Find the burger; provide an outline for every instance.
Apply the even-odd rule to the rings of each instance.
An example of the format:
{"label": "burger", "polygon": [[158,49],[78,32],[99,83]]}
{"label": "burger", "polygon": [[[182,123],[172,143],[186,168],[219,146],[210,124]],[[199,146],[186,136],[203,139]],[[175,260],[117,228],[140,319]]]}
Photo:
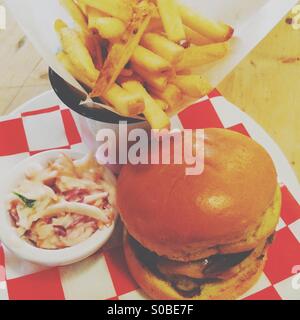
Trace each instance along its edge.
{"label": "burger", "polygon": [[127,165],[122,168],[118,181],[117,202],[121,217],[126,229],[124,236],[124,252],[130,272],[142,289],[153,299],[183,300],[188,299],[199,300],[236,299],[250,289],[260,277],[267,258],[267,250],[271,243],[279,218],[281,203],[281,194],[274,165],[271,158],[261,145],[243,135],[226,129],[205,129],[204,134],[204,171],[198,175],[186,175],[186,165],[170,164]]}

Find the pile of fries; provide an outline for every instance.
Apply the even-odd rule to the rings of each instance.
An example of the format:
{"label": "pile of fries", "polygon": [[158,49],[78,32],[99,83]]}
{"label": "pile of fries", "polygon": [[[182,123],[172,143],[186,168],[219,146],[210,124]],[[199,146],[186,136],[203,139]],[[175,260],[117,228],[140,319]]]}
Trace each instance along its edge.
{"label": "pile of fries", "polygon": [[223,23],[217,23],[197,14],[191,9],[178,3],[174,0],[60,0],[61,4],[68,10],[76,24],[76,28],[69,28],[65,22],[59,19],[55,23],[55,29],[59,36],[63,50],[57,54],[58,59],[72,75],[88,89],[92,98],[99,98],[102,102],[111,106],[121,115],[131,117],[142,114],[154,129],[160,129],[169,127],[170,122],[168,114],[173,114],[180,106],[185,96],[193,98],[199,98],[209,93],[212,88],[206,79],[200,75],[191,73],[194,68],[213,62],[224,57],[229,49],[228,41],[233,35],[233,28]]}

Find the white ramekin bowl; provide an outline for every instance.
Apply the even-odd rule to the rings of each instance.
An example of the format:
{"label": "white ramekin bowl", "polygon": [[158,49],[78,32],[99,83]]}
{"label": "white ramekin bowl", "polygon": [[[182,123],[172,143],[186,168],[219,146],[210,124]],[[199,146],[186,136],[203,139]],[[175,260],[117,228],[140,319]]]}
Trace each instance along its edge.
{"label": "white ramekin bowl", "polygon": [[[53,250],[49,250],[38,248],[32,245],[19,237],[11,221],[6,205],[8,196],[24,177],[24,174],[29,165],[33,162],[37,162],[45,166],[49,160],[56,159],[62,152],[70,156],[74,159],[79,159],[83,157],[83,154],[67,150],[52,150],[37,154],[24,160],[14,167],[12,171],[2,178],[0,189],[0,239],[7,248],[13,252],[16,256],[34,263],[51,267],[68,265],[82,260],[93,254],[103,246],[110,237],[114,229],[115,222],[109,227],[105,227],[101,230],[97,230],[91,237],[81,243],[69,248]],[[115,176],[107,169],[106,170],[115,183]]]}

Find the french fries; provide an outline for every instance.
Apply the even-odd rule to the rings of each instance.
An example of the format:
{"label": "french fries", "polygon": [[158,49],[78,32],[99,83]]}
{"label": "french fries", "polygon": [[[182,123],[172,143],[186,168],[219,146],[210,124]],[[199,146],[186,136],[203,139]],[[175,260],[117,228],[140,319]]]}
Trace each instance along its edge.
{"label": "french fries", "polygon": [[197,32],[186,26],[184,26],[186,35],[187,42],[188,40],[191,44],[198,45],[205,45],[213,43],[213,40],[210,39]]}
{"label": "french fries", "polygon": [[153,98],[158,106],[164,111],[167,111],[168,109],[168,104],[164,101],[154,96]]}
{"label": "french fries", "polygon": [[159,18],[152,17],[148,26],[146,30],[146,32],[155,32],[162,33],[164,31],[161,19]]}
{"label": "french fries", "polygon": [[147,72],[147,71],[140,67],[134,64],[132,64],[132,67],[134,71],[144,79],[147,84],[156,89],[162,91],[167,87],[168,82],[168,78],[166,75],[160,74],[155,74]]}
{"label": "french fries", "polygon": [[233,34],[233,28],[225,24],[212,21],[179,4],[176,0],[59,0],[62,5],[67,10],[77,26],[74,30],[63,21],[58,18],[54,27],[60,39],[62,51],[57,54],[58,61],[80,82],[88,89],[91,98],[98,98],[104,103],[111,106],[118,114],[127,117],[132,117],[142,114],[154,129],[168,128],[170,124],[169,116],[179,111],[184,99],[196,99],[208,94],[212,89],[208,81],[198,73],[198,67],[223,58],[229,51],[229,40]]}
{"label": "french fries", "polygon": [[85,73],[86,77],[92,81],[99,76],[99,71],[95,67],[91,56],[88,50],[83,42],[81,37],[79,36],[77,32],[67,27],[63,27],[63,23],[58,20],[56,23],[56,30],[58,30],[63,50],[69,55],[71,61],[75,65],[84,73]]}
{"label": "french fries", "polygon": [[126,26],[124,22],[117,18],[105,16],[101,16],[101,12],[100,12],[96,9],[92,8],[88,8],[87,15],[88,13],[88,26],[90,29],[94,29],[98,30],[99,33],[102,38],[107,39],[114,39],[119,38],[123,35],[126,30]]}
{"label": "french fries", "polygon": [[156,96],[160,99],[166,102],[169,107],[169,109],[173,110],[175,109],[181,104],[183,96],[181,91],[176,85],[172,84],[168,84],[165,90],[161,91],[158,90],[154,88],[150,88],[150,92]]}
{"label": "french fries", "polygon": [[88,50],[92,58],[94,64],[97,70],[101,70],[101,69],[103,65],[103,58],[101,44],[101,39],[98,33],[96,33],[92,32],[92,33],[87,35],[85,39],[85,43]]}
{"label": "french fries", "polygon": [[143,37],[141,43],[144,47],[159,55],[168,61],[172,64],[176,64],[183,56],[184,50],[184,48],[171,41],[160,35],[155,33],[146,33]]}
{"label": "french fries", "polygon": [[71,61],[69,57],[66,53],[62,52],[59,52],[56,56],[58,57],[57,58],[64,66],[67,71],[75,77],[75,78],[86,86],[90,88],[91,88],[94,86],[95,82],[92,81],[88,78],[77,68],[75,66]]}
{"label": "french fries", "polygon": [[86,4],[79,0],[75,0],[76,3],[81,10],[83,14],[84,13],[86,16],[87,14],[87,10],[88,6]]}
{"label": "french fries", "polygon": [[63,21],[61,19],[57,19],[54,24],[54,28],[57,33],[60,39],[60,33],[62,29],[67,28],[68,28],[67,24]]}
{"label": "french fries", "polygon": [[137,9],[136,13],[132,22],[129,28],[128,35],[128,39],[124,45],[122,42],[114,44],[106,60],[102,71],[94,89],[91,94],[91,97],[96,97],[100,96],[106,92],[112,85],[116,81],[122,70],[126,66],[137,47],[151,19],[152,13],[153,8],[146,1],[142,1]]}
{"label": "french fries", "polygon": [[228,53],[229,47],[227,42],[220,43],[216,43],[203,46],[192,46],[184,51],[184,55],[182,59],[176,66],[176,71],[187,69],[194,68],[213,62],[222,58]]}
{"label": "french fries", "polygon": [[200,75],[177,75],[177,76],[171,79],[170,82],[171,83],[177,86],[184,94],[194,98],[200,98],[208,94],[212,91],[212,87],[208,81],[203,77]]}
{"label": "french fries", "polygon": [[204,36],[217,42],[223,42],[229,39],[232,35],[234,31],[233,28],[227,25],[214,22],[202,16],[185,6],[179,5],[179,10],[184,24],[189,27],[193,30],[203,35]]}
{"label": "french fries", "polygon": [[138,93],[144,98],[145,106],[143,113],[146,119],[149,123],[153,129],[162,129],[170,127],[170,122],[169,118],[163,110],[145,89],[140,82],[133,80],[122,83],[123,88],[132,93]]}
{"label": "french fries", "polygon": [[117,85],[118,84],[114,84],[111,88],[105,92],[103,96],[104,100],[111,104],[120,114],[127,117],[130,116],[134,116],[139,114],[143,112],[145,108],[144,98],[138,93],[131,93]]}
{"label": "french fries", "polygon": [[186,38],[184,29],[178,6],[176,2],[176,0],[157,0],[157,4],[164,28],[165,31],[169,40],[176,42],[174,43],[178,43],[182,40],[185,40]]}
{"label": "french fries", "polygon": [[116,18],[110,17],[99,17],[95,19],[89,19],[89,28],[93,28],[97,29],[102,38],[107,39],[113,39],[121,37],[124,32],[125,32],[126,28],[124,23],[120,20]]}
{"label": "french fries", "polygon": [[153,52],[147,49],[142,46],[138,46],[134,52],[131,58],[131,61],[135,64],[145,69],[146,71],[156,73],[162,73],[166,72],[171,71],[172,67],[170,63],[166,60]]}
{"label": "french fries", "polygon": [[[108,91],[105,95],[104,98],[107,102],[111,103],[116,110],[121,114],[125,116],[132,116],[140,114],[145,109],[145,103],[142,96],[136,93],[130,93],[120,87],[115,83]],[[57,54],[58,60],[63,64],[68,71],[72,74],[82,83],[86,86],[90,88],[94,86],[96,79],[93,81],[83,75],[80,71],[72,62],[67,54],[63,52]]]}
{"label": "french fries", "polygon": [[99,10],[104,13],[110,16],[118,18],[125,22],[129,22],[132,16],[132,7],[130,3],[130,1],[118,0],[80,0],[80,2],[86,5]]}
{"label": "french fries", "polygon": [[76,23],[79,25],[83,32],[84,31],[86,34],[88,31],[88,27],[86,18],[84,14],[81,10],[79,6],[72,0],[60,0],[60,2],[67,10]]}

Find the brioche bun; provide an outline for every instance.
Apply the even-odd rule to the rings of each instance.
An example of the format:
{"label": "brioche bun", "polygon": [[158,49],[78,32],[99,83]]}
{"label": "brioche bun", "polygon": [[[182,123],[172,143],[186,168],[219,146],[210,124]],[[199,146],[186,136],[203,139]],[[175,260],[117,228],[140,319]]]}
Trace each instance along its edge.
{"label": "brioche bun", "polygon": [[[278,220],[280,204],[280,191],[276,193],[277,183],[276,171],[272,160],[264,148],[250,138],[235,132],[223,129],[204,129],[204,170],[202,174],[190,176],[186,175],[186,165],[125,165],[120,174],[118,181],[117,203],[121,217],[130,235],[146,248],[161,256],[180,261],[188,261],[195,260],[214,254],[223,248],[227,252],[236,252],[255,248],[262,239],[267,237],[273,232]],[[253,236],[265,220],[270,208],[275,211],[267,216],[273,218],[273,222],[269,224],[270,228],[260,233],[258,237]],[[241,286],[247,287],[256,276],[256,272],[247,282],[242,281]]]}

